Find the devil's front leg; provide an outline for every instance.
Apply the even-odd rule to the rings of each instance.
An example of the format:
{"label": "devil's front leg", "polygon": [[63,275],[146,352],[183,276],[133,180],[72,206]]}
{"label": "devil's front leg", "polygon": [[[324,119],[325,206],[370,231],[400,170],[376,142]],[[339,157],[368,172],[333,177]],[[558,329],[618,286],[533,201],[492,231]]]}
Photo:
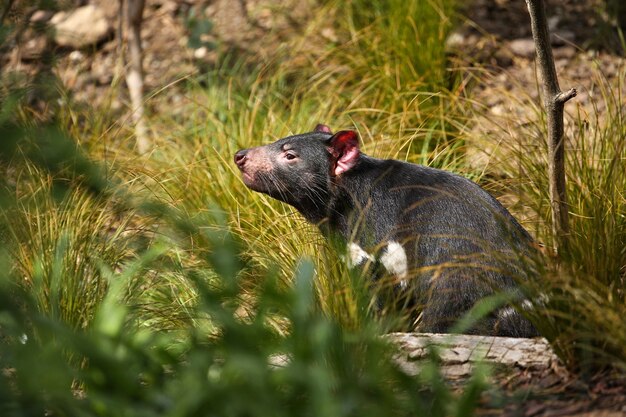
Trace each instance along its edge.
{"label": "devil's front leg", "polygon": [[408,264],[406,254],[401,244],[396,241],[390,241],[376,247],[378,249],[367,251],[356,242],[348,242],[346,250],[346,259],[353,272],[366,280],[371,301],[370,308],[376,316],[392,321],[393,330],[412,330],[412,321],[414,302],[408,287]]}

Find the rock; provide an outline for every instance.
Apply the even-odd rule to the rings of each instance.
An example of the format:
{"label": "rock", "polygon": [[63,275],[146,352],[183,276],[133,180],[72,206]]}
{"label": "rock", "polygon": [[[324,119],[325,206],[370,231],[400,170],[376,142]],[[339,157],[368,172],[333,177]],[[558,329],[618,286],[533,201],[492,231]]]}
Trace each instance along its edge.
{"label": "rock", "polygon": [[325,39],[331,42],[336,43],[340,40],[339,39],[335,31],[332,27],[326,27],[321,30],[321,36]]}
{"label": "rock", "polygon": [[111,68],[114,68],[115,63],[116,55],[112,54],[108,54],[103,60],[96,60],[92,65],[91,73],[96,85],[103,86],[108,86],[112,84],[114,76],[114,71],[111,71]]}
{"label": "rock", "polygon": [[508,113],[510,113],[503,104],[499,104],[490,108],[490,110],[489,110],[493,115],[501,117]]}
{"label": "rock", "polygon": [[206,46],[202,46],[202,47],[195,49],[193,54],[195,59],[201,59],[205,58],[208,52],[208,48]]}
{"label": "rock", "polygon": [[30,19],[30,22],[35,24],[40,23],[44,23],[50,20],[54,13],[52,11],[44,10],[36,10],[32,15]]}
{"label": "rock", "polygon": [[450,34],[446,40],[445,44],[447,49],[458,50],[462,49],[467,43],[466,38],[463,34],[458,31],[455,31]]}
{"label": "rock", "polygon": [[497,48],[493,56],[496,61],[497,66],[504,68],[511,66],[513,63],[513,54],[505,48]]}
{"label": "rock", "polygon": [[76,63],[82,62],[85,58],[84,54],[81,51],[77,50],[73,50],[69,55],[69,57],[68,57],[71,62]]}
{"label": "rock", "polygon": [[103,40],[110,34],[112,28],[106,18],[102,9],[94,5],[87,5],[68,12],[59,12],[54,15],[50,22],[54,32],[54,40],[58,45],[72,48],[79,49],[94,45]]}
{"label": "rock", "polygon": [[523,38],[519,39],[515,39],[509,43],[509,47],[512,53],[516,55],[521,57],[530,59],[535,56],[535,47],[533,39],[529,38]]}
{"label": "rock", "polygon": [[21,55],[21,59],[24,61],[33,61],[41,59],[46,49],[47,44],[45,36],[38,36],[29,31],[29,35],[30,39],[23,45]]}

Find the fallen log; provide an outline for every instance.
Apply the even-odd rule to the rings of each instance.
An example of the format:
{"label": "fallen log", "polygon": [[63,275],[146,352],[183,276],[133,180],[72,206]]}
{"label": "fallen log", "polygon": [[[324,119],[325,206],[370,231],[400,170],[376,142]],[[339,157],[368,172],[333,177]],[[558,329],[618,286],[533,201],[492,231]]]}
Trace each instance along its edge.
{"label": "fallen log", "polygon": [[496,365],[500,368],[509,368],[512,372],[525,370],[534,371],[539,371],[551,368],[558,363],[558,359],[545,338],[513,338],[471,335],[438,334],[420,333],[392,333],[386,336],[390,341],[398,347],[398,351],[394,357],[397,363],[407,374],[414,375],[419,374],[420,364],[430,357],[430,349],[435,349],[440,361],[442,374],[451,379],[464,379],[470,376],[475,365],[480,362],[492,365]]}

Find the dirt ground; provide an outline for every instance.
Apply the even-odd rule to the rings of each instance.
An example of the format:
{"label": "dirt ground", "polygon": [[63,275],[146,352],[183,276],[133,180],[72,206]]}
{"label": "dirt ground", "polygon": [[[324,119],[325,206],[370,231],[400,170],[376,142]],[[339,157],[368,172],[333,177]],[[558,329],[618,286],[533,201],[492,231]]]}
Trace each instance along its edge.
{"label": "dirt ground", "polygon": [[624,376],[605,373],[599,374],[584,380],[577,376],[569,374],[562,366],[556,365],[549,369],[538,371],[525,371],[499,380],[501,390],[494,395],[487,394],[483,400],[483,406],[476,414],[482,416],[527,417],[619,417],[626,416],[626,380]]}
{"label": "dirt ground", "polygon": [[[487,114],[477,115],[470,128],[480,130],[488,142],[491,133],[502,131],[496,125],[500,116],[513,114],[517,116],[519,126],[538,117],[525,106],[518,106],[520,101],[529,100],[540,103],[534,47],[525,1],[503,0],[476,0],[464,10],[467,18],[449,39],[450,49],[457,52],[462,67],[473,68],[476,63],[490,75],[481,79],[481,83],[473,86],[472,96],[488,109]],[[602,119],[605,106],[597,80],[600,73],[606,83],[626,97],[625,83],[619,77],[624,74],[626,62],[616,29],[602,10],[602,0],[547,0],[547,6],[554,58],[561,89],[577,88],[578,95],[566,106],[566,136],[572,119],[567,117],[580,111],[592,118]],[[522,371],[501,381],[500,403],[488,394],[478,415],[494,416],[555,417],[559,416],[598,417],[626,416],[626,376],[604,373],[584,378],[568,373],[563,366],[556,366],[538,372]],[[493,143],[486,143],[478,147],[472,163],[482,168],[492,156]]]}
{"label": "dirt ground", "polygon": [[[158,96],[161,100],[149,100],[147,104],[176,111],[182,99],[185,81],[205,71],[228,64],[221,61],[222,52],[229,51],[259,62],[269,60],[277,47],[301,31],[319,6],[316,0],[149,0],[146,4],[142,31],[146,96]],[[482,84],[473,86],[473,95],[488,106],[494,115],[521,110],[508,103],[502,91],[515,95],[520,90],[537,100],[536,74],[528,14],[524,0],[474,0],[462,11],[467,18],[448,40],[450,52],[461,51],[465,63],[479,63],[493,71],[493,76],[483,80]],[[603,0],[548,0],[549,22],[553,36],[553,50],[562,89],[576,87],[579,92],[572,109],[579,105],[591,112],[590,98],[595,93],[591,74],[599,68],[609,82],[613,82],[624,65],[621,45],[609,18],[602,13]],[[55,47],[55,71],[76,102],[110,106],[110,110],[122,112],[128,107],[124,78],[124,62],[120,59],[119,2],[92,0],[88,2],[102,7],[111,28],[111,35],[96,47],[79,50]],[[25,33],[21,46],[0,58],[3,68],[35,72],[41,67],[43,50],[51,47],[32,31]],[[210,22],[209,30],[198,39],[202,44],[191,45],[189,41],[194,35],[190,20]],[[326,39],[337,40],[330,25],[320,33]],[[71,8],[74,2],[59,2]],[[484,126],[481,120],[475,125]],[[520,113],[521,118],[530,117]]]}
{"label": "dirt ground", "polygon": [[[279,44],[301,30],[316,4],[316,0],[147,0],[144,12],[142,30],[142,43],[144,51],[145,96],[158,98],[146,101],[148,106],[159,106],[152,111],[157,112],[162,108],[177,111],[186,87],[186,82],[205,71],[229,64],[220,60],[225,51],[261,62],[268,59]],[[15,70],[31,74],[42,71],[46,53],[53,52],[55,63],[53,70],[75,102],[107,107],[109,111],[122,113],[129,108],[124,80],[124,62],[121,58],[119,39],[125,37],[119,18],[119,1],[91,0],[90,1],[58,2],[61,6],[67,4],[66,9],[71,10],[79,3],[94,4],[103,10],[110,27],[110,35],[97,45],[76,50],[44,42],[45,36],[40,32],[28,29],[23,35],[19,47],[0,55],[0,67],[5,72]],[[15,14],[20,17],[30,16],[34,10],[16,8]],[[199,36],[194,31],[194,25],[209,29]],[[50,21],[51,13],[45,20]]]}

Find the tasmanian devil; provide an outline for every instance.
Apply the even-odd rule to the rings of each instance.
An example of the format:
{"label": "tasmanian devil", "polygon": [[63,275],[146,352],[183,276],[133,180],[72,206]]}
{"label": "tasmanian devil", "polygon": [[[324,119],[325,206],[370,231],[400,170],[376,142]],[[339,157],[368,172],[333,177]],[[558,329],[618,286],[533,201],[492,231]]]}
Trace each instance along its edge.
{"label": "tasmanian devil", "polygon": [[[420,313],[416,319],[418,330],[428,332],[445,332],[479,300],[496,292],[504,292],[516,296],[519,303],[526,304],[517,283],[528,276],[525,259],[532,251],[532,238],[498,201],[472,181],[449,172],[396,160],[372,158],[360,152],[358,134],[353,131],[340,131],[334,134],[326,125],[318,125],[313,132],[286,137],[268,145],[237,151],[234,159],[247,186],[293,206],[309,221],[318,225],[326,237],[339,236],[346,244],[348,261],[354,266],[377,265],[371,271],[382,270],[396,292]],[[512,307],[501,307],[467,332],[518,337],[536,336],[535,328]],[[379,281],[382,274],[373,274]]]}

